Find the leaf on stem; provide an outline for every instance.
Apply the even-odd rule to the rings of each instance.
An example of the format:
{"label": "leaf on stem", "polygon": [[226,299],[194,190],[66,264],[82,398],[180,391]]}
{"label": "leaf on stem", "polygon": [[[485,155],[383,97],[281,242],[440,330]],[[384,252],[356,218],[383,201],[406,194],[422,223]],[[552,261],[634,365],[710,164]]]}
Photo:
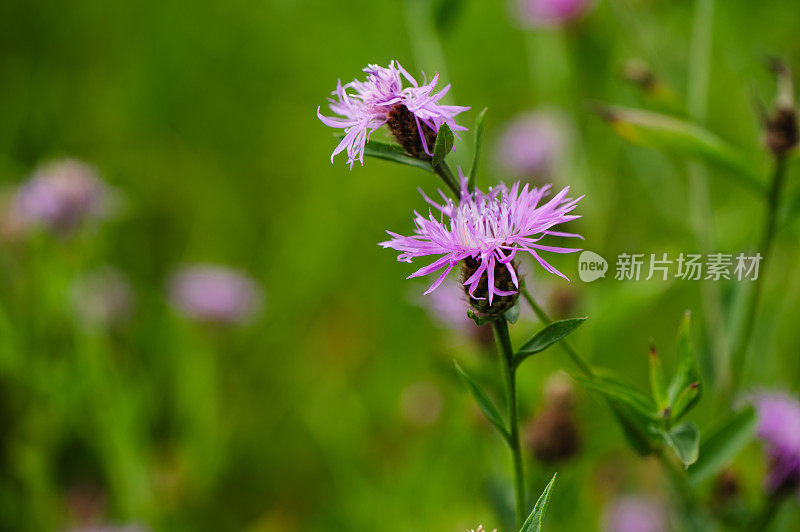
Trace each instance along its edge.
{"label": "leaf on stem", "polygon": [[657,431],[667,445],[683,463],[687,468],[698,460],[699,452],[699,431],[696,425],[690,422],[686,422],[673,427],[670,431],[659,430]]}
{"label": "leaf on stem", "polygon": [[676,372],[669,387],[668,394],[670,406],[674,419],[677,419],[693,407],[702,396],[702,387],[699,369],[695,356],[691,338],[691,323],[690,314],[687,310],[679,328],[678,353],[678,364]]}
{"label": "leaf on stem", "polygon": [[540,532],[542,529],[542,525],[551,496],[551,493],[557,476],[556,472],[547,485],[537,501],[531,513],[522,526],[519,532]]}
{"label": "leaf on stem", "polygon": [[557,321],[550,323],[538,332],[520,348],[515,358],[516,365],[519,365],[523,360],[532,355],[540,352],[567,336],[584,322],[587,318],[575,318]]}
{"label": "leaf on stem", "polygon": [[480,315],[475,312],[471,309],[467,309],[467,316],[474,321],[477,326],[484,326],[494,321],[499,318],[494,315]]}
{"label": "leaf on stem", "polygon": [[510,442],[510,434],[502,417],[498,409],[488,396],[472,377],[463,370],[457,362],[454,362],[456,370],[465,386],[476,401],[479,407],[488,420],[498,429],[507,442]]}
{"label": "leaf on stem", "polygon": [[766,188],[757,178],[757,171],[754,164],[743,156],[741,152],[716,135],[695,123],[668,115],[643,110],[612,106],[600,106],[598,111],[618,135],[632,143],[641,145],[654,149],[708,162],[730,170],[729,175],[751,190],[762,195],[766,195]]}
{"label": "leaf on stem", "polygon": [[510,323],[513,324],[517,322],[520,314],[520,305],[518,301],[515,305],[503,314],[505,319]]}
{"label": "leaf on stem", "polygon": [[756,428],[758,419],[755,410],[751,405],[735,413],[710,430],[708,435],[700,444],[699,459],[688,470],[690,483],[695,486],[707,479],[713,477],[733,459],[751,440]]}
{"label": "leaf on stem", "polygon": [[454,135],[447,124],[443,123],[439,129],[433,151],[431,165],[435,167],[442,163],[453,147],[454,143]]}
{"label": "leaf on stem", "polygon": [[665,379],[661,360],[656,350],[654,345],[651,345],[649,358],[650,366],[649,374],[651,391],[653,398],[659,410],[666,408],[669,404],[666,389]]}
{"label": "leaf on stem", "polygon": [[[431,164],[427,161],[413,157],[406,152],[400,145],[371,140],[366,143],[364,151],[364,155],[370,157],[394,162],[418,168],[430,172],[434,172]],[[342,139],[344,135],[335,135],[338,140]]]}
{"label": "leaf on stem", "polygon": [[588,388],[599,393],[607,398],[623,404],[629,407],[639,414],[650,420],[654,421],[658,419],[658,414],[655,405],[650,397],[628,384],[620,380],[606,376],[596,375],[592,377],[574,376],[577,381],[583,384]]}
{"label": "leaf on stem", "polygon": [[477,175],[480,155],[482,142],[484,120],[488,108],[484,108],[478,115],[475,122],[474,131],[475,139],[474,152],[472,164],[469,174],[468,185],[468,189],[473,192],[477,183]]}

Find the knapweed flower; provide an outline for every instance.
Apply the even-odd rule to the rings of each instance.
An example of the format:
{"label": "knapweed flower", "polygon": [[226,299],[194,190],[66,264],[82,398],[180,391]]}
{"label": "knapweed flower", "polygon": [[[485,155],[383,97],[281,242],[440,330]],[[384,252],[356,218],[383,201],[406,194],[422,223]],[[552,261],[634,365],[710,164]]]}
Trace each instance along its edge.
{"label": "knapweed flower", "polygon": [[639,496],[628,496],[615,500],[605,511],[602,528],[603,532],[664,532],[668,529],[666,511],[660,503],[652,499]]}
{"label": "knapweed flower", "polygon": [[533,111],[524,114],[513,120],[506,128],[497,145],[496,156],[502,166],[514,174],[522,176],[543,176],[548,174],[552,171],[563,151],[565,142],[565,128],[560,120],[553,112]]}
{"label": "knapweed flower", "polygon": [[24,226],[43,225],[56,232],[63,233],[68,232],[85,221],[104,218],[113,213],[114,194],[109,186],[101,180],[96,170],[87,164],[75,160],[67,159],[50,163],[38,169],[27,183],[20,186],[14,200],[13,211]]}
{"label": "knapweed flower", "polygon": [[171,278],[169,290],[172,303],[183,314],[191,318],[202,321],[222,323],[244,322],[255,315],[261,306],[262,296],[260,287],[249,277],[232,268],[207,264],[188,267],[175,273]]}
{"label": "knapweed flower", "polygon": [[765,442],[769,459],[769,471],[766,481],[767,488],[773,492],[784,489],[793,489],[800,485],[800,402],[795,398],[783,393],[758,393],[753,399],[758,415],[757,435]]}
{"label": "knapweed flower", "polygon": [[536,27],[546,27],[563,25],[582,17],[593,5],[595,0],[516,0],[518,15],[524,24]]}
{"label": "knapweed flower", "polygon": [[[332,153],[331,160],[339,153],[346,150],[351,169],[356,159],[363,163],[365,145],[372,133],[386,123],[399,144],[411,155],[423,159],[431,157],[439,127],[446,123],[453,132],[467,130],[455,122],[454,117],[470,107],[443,105],[439,103],[449,90],[449,83],[437,93],[433,93],[439,78],[437,73],[429,83],[426,78],[421,86],[397,61],[392,61],[387,68],[372,64],[362,70],[368,75],[365,81],[354,80],[344,86],[338,80],[336,90],[332,92],[335,98],[329,98],[329,107],[339,117],[329,117],[322,115],[318,106],[317,113],[322,122],[331,127],[344,129],[344,137]],[[403,87],[403,78],[411,86]]]}
{"label": "knapweed flower", "polygon": [[554,230],[555,226],[577,219],[578,215],[569,215],[581,198],[573,199],[567,198],[568,186],[547,202],[543,201],[550,187],[534,188],[517,182],[509,189],[504,183],[491,188],[485,193],[477,189],[473,192],[468,192],[466,179],[461,174],[461,201],[457,204],[440,192],[444,202],[441,206],[423,194],[426,201],[438,211],[438,216],[429,211],[427,217],[415,212],[415,228],[413,236],[403,236],[387,230],[392,239],[381,243],[384,248],[391,248],[401,252],[397,260],[411,263],[415,258],[442,255],[435,261],[411,274],[409,278],[422,276],[440,270],[444,270],[426,292],[430,293],[438,287],[457,264],[463,263],[462,282],[471,304],[478,312],[496,314],[504,312],[516,303],[519,286],[515,256],[520,250],[531,254],[544,269],[567,279],[564,275],[546,261],[538,252],[572,253],[581,249],[557,247],[540,243],[547,236],[583,238],[578,235]]}

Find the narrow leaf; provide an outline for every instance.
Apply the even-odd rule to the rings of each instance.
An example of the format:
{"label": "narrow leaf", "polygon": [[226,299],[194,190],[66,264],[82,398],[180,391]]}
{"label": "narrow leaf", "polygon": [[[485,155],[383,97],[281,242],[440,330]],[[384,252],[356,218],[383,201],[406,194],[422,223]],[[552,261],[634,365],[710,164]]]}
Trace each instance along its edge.
{"label": "narrow leaf", "polygon": [[677,397],[674,404],[671,408],[671,413],[673,420],[679,420],[695,403],[699,393],[699,382],[693,382]]}
{"label": "narrow leaf", "polygon": [[442,163],[453,147],[454,141],[454,136],[448,125],[445,123],[440,126],[434,147],[431,165],[435,167]]}
{"label": "narrow leaf", "polygon": [[687,468],[698,460],[699,450],[699,431],[696,425],[690,422],[686,422],[673,427],[669,432],[661,430],[658,431],[670,449],[674,452]]}
{"label": "narrow leaf", "polygon": [[551,323],[538,332],[528,341],[521,347],[515,358],[517,366],[526,358],[542,351],[565,337],[582,324],[587,318],[572,318]]}
{"label": "narrow leaf", "polygon": [[[691,324],[690,313],[686,311],[679,328],[678,351],[678,363],[676,372],[670,385],[668,392],[670,407],[675,414],[676,420],[678,416],[677,407],[681,407],[681,414],[685,413],[700,399],[702,392],[702,385],[699,370],[695,356],[691,338]],[[686,392],[691,394],[691,400],[681,405],[676,404],[679,397],[690,387],[696,384],[696,392]]]}
{"label": "narrow leaf", "polygon": [[480,155],[482,142],[483,130],[485,116],[488,108],[484,108],[478,115],[475,122],[474,132],[475,138],[474,153],[473,160],[469,175],[468,184],[468,188],[471,192],[475,189],[477,182],[477,175]]}
{"label": "narrow leaf", "polygon": [[510,440],[510,435],[500,413],[497,408],[488,396],[472,377],[463,370],[457,362],[453,362],[457,371],[462,381],[467,389],[476,401],[479,407],[488,420],[499,430],[508,443]]}
{"label": "narrow leaf", "polygon": [[649,358],[650,366],[649,374],[651,391],[653,398],[659,410],[662,410],[668,406],[668,401],[664,373],[660,357],[657,352],[654,345],[651,345]]}
{"label": "narrow leaf", "polygon": [[719,137],[695,123],[668,115],[642,110],[614,106],[601,108],[600,112],[619,136],[633,143],[682,156],[705,161],[730,170],[729,175],[754,192],[764,195],[766,191],[765,187],[757,178],[757,171],[753,163],[742,156],[741,151],[736,149]]}
{"label": "narrow leaf", "polygon": [[552,490],[558,473],[555,473],[551,480],[547,485],[537,501],[531,513],[526,520],[519,532],[540,532],[542,529],[542,525],[551,496]]}
{"label": "narrow leaf", "polygon": [[645,395],[631,386],[621,383],[596,377],[592,377],[574,376],[575,379],[583,384],[588,388],[599,393],[608,398],[628,406],[646,418],[652,420],[657,420],[658,416],[655,410],[655,405],[650,398]]}
{"label": "narrow leaf", "polygon": [[747,408],[735,413],[710,430],[708,436],[704,438],[700,445],[699,458],[689,469],[689,480],[691,484],[696,486],[705,480],[714,476],[728,464],[751,440],[756,429],[758,419],[755,410],[749,405]]}
{"label": "narrow leaf", "polygon": [[[404,149],[398,145],[372,140],[366,143],[364,152],[365,156],[394,162],[418,168],[430,172],[434,172],[431,164],[427,161],[415,158],[406,153]],[[342,139],[343,135],[335,135],[338,140]]]}
{"label": "narrow leaf", "polygon": [[612,413],[619,423],[623,431],[623,435],[630,446],[639,456],[646,456],[652,452],[652,440],[650,428],[650,420],[623,403],[609,399],[608,398],[607,403]]}

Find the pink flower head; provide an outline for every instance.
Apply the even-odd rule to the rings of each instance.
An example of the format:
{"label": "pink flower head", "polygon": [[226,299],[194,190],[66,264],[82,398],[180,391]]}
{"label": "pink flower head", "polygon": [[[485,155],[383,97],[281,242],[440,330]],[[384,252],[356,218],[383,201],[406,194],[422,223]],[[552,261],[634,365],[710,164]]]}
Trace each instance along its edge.
{"label": "pink flower head", "polygon": [[650,498],[638,496],[626,496],[615,500],[606,510],[602,530],[606,532],[667,532],[667,517],[664,507],[658,502]]}
{"label": "pink flower head", "polygon": [[539,243],[546,236],[583,238],[579,235],[552,230],[556,226],[581,217],[569,214],[582,197],[575,199],[567,198],[568,186],[546,202],[542,201],[549,191],[549,185],[539,188],[516,183],[509,189],[504,183],[490,188],[487,194],[477,189],[469,193],[466,180],[459,170],[461,177],[461,202],[457,205],[440,191],[445,204],[439,205],[423,194],[424,199],[440,212],[438,218],[429,209],[428,218],[415,212],[415,231],[413,236],[403,236],[387,230],[392,239],[379,244],[385,248],[391,248],[401,252],[397,260],[411,263],[413,259],[431,255],[443,255],[432,263],[411,274],[409,279],[445,269],[425,293],[430,293],[439,286],[459,261],[470,258],[477,264],[475,271],[463,283],[472,299],[487,299],[475,293],[483,276],[488,277],[487,294],[490,307],[495,296],[507,296],[516,294],[518,290],[507,290],[495,284],[496,266],[506,267],[514,288],[519,288],[518,277],[512,261],[519,250],[530,253],[544,269],[567,279],[564,275],[542,258],[538,251],[562,253],[577,252],[581,249],[556,247]]}
{"label": "pink flower head", "polygon": [[108,217],[113,211],[114,196],[113,191],[100,177],[93,167],[75,160],[65,159],[47,164],[37,169],[28,182],[20,186],[14,201],[13,211],[24,226],[41,224],[57,232],[68,232],[85,221]]}
{"label": "pink flower head", "polygon": [[521,115],[512,121],[506,128],[497,146],[497,157],[502,165],[515,174],[523,176],[546,175],[550,173],[558,160],[563,150],[565,142],[564,125],[558,116],[552,113],[543,111],[533,111]]}
{"label": "pink flower head", "polygon": [[757,430],[758,436],[766,443],[767,451],[770,461],[770,468],[766,483],[771,492],[784,487],[795,487],[800,484],[800,402],[795,398],[783,393],[772,392],[758,394],[752,399],[758,414],[759,420]]}
{"label": "pink flower head", "polygon": [[[438,80],[437,73],[428,84],[426,78],[421,86],[397,61],[392,61],[387,68],[372,64],[362,70],[368,75],[365,81],[354,80],[344,86],[338,80],[336,90],[331,93],[337,98],[329,98],[329,107],[339,117],[326,117],[317,109],[318,116],[323,123],[331,127],[344,129],[345,136],[332,153],[331,160],[339,153],[346,150],[351,168],[357,158],[363,166],[364,149],[371,133],[388,122],[393,111],[402,107],[411,113],[425,153],[430,157],[433,146],[428,143],[423,126],[436,133],[444,122],[454,131],[463,131],[468,129],[457,124],[453,118],[470,107],[443,105],[438,102],[449,92],[450,84],[434,95],[434,90]],[[403,88],[403,78],[411,85]]]}
{"label": "pink flower head", "polygon": [[223,323],[243,322],[255,315],[261,306],[262,296],[260,287],[249,277],[232,268],[214,265],[196,265],[181,270],[173,275],[170,282],[170,296],[173,303],[181,313],[191,318],[203,321]]}
{"label": "pink flower head", "polygon": [[594,0],[516,0],[518,4],[518,10],[520,18],[527,24],[536,27],[559,26],[577,19],[587,12],[594,5]]}

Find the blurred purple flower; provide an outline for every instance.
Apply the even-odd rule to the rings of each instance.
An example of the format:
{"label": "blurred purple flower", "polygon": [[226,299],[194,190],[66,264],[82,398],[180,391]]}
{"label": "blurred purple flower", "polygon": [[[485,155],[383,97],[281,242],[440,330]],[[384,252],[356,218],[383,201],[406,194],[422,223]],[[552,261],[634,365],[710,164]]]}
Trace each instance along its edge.
{"label": "blurred purple flower", "polygon": [[202,321],[225,323],[243,322],[254,316],[260,308],[263,299],[261,289],[251,278],[233,268],[208,264],[201,264],[181,269],[171,277],[169,289],[171,300],[178,310],[188,317]]}
{"label": "blurred purple flower", "polygon": [[476,325],[467,315],[468,304],[462,287],[454,280],[448,279],[435,291],[428,297],[421,297],[419,285],[415,285],[412,297],[412,302],[426,310],[431,319],[444,328],[460,334],[470,335],[475,333]]}
{"label": "blurred purple flower", "polygon": [[16,194],[12,211],[25,226],[42,224],[59,233],[69,232],[85,221],[104,218],[112,214],[114,205],[114,195],[111,188],[101,180],[96,170],[87,164],[71,159],[66,159],[52,162],[37,169],[28,182],[21,185]]}
{"label": "blurred purple flower", "polygon": [[607,532],[666,532],[668,528],[666,512],[662,505],[653,499],[639,496],[627,496],[614,500],[604,513],[602,531]]}
{"label": "blurred purple flower", "polygon": [[[433,93],[438,80],[437,73],[429,83],[425,79],[422,86],[397,62],[393,60],[387,68],[372,64],[362,70],[368,75],[365,81],[354,80],[344,86],[338,80],[336,90],[331,93],[337,98],[329,98],[329,108],[340,117],[326,117],[317,109],[318,116],[323,123],[331,127],[344,129],[345,136],[332,153],[331,160],[341,151],[346,150],[351,169],[356,159],[363,163],[365,145],[373,131],[388,123],[403,147],[413,154],[415,150],[404,143],[401,137],[411,134],[422,143],[421,150],[430,157],[433,147],[430,143],[441,125],[445,123],[454,131],[467,130],[455,122],[454,117],[470,107],[444,105],[437,103],[450,89],[449,83],[439,93]],[[411,86],[403,88],[403,77]],[[348,89],[355,93],[347,93]]]}
{"label": "blurred purple flower", "polygon": [[795,398],[787,394],[775,392],[757,394],[753,399],[758,415],[759,421],[757,432],[758,436],[765,442],[770,464],[769,472],[766,481],[767,488],[773,492],[782,489],[796,488],[800,483],[800,402]]}
{"label": "blurred purple flower", "polygon": [[594,0],[516,0],[518,14],[523,23],[535,27],[546,27],[563,25],[579,18],[587,12],[594,4]]}
{"label": "blurred purple flower", "polygon": [[119,271],[110,267],[107,267],[85,274],[74,281],[71,287],[71,299],[74,308],[84,323],[93,326],[107,326],[124,321],[130,317],[134,303],[134,294],[125,276]]}
{"label": "blurred purple flower", "polygon": [[[487,292],[489,307],[496,296],[507,296],[517,294],[518,277],[512,262],[518,250],[530,253],[545,270],[567,278],[542,258],[537,251],[572,253],[580,249],[555,247],[538,243],[544,236],[571,237],[583,238],[578,235],[551,230],[555,226],[580,217],[569,214],[581,198],[573,199],[567,198],[568,186],[546,203],[541,203],[551,187],[533,188],[515,183],[510,189],[503,184],[490,188],[488,194],[478,190],[469,193],[465,177],[461,174],[461,199],[458,205],[439,191],[445,204],[439,205],[423,194],[426,201],[441,213],[439,219],[429,210],[427,218],[415,212],[415,231],[413,236],[403,236],[387,230],[391,240],[379,244],[385,248],[391,248],[401,252],[397,260],[411,263],[413,259],[433,255],[444,255],[432,263],[411,274],[409,278],[418,277],[443,269],[442,273],[425,293],[434,291],[460,261],[468,259],[467,266],[475,269],[462,285],[469,287],[469,296],[473,299],[487,299],[476,292],[483,277],[488,279]],[[496,286],[495,277],[507,274],[513,286]]]}
{"label": "blurred purple flower", "polygon": [[509,124],[502,135],[496,149],[496,155],[501,165],[513,174],[519,176],[539,176],[549,174],[558,160],[563,151],[565,140],[564,127],[553,113],[537,111],[522,114]]}

